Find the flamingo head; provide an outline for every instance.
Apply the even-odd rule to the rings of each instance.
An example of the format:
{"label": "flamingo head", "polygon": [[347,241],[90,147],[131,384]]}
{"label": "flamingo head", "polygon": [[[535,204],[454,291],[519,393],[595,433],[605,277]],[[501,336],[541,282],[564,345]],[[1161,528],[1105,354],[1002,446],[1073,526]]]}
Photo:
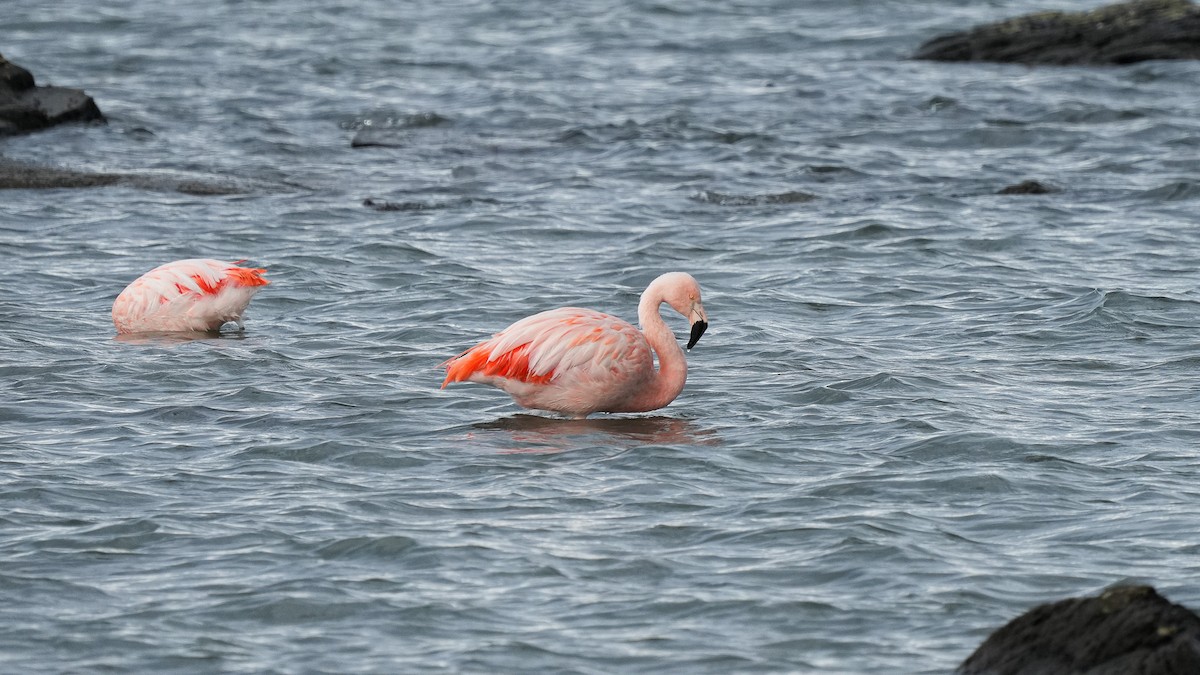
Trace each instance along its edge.
{"label": "flamingo head", "polygon": [[701,300],[701,291],[698,283],[690,274],[679,272],[664,274],[658,281],[663,283],[663,300],[682,315],[688,318],[691,325],[690,336],[685,348],[689,350],[697,343],[708,327],[707,316]]}

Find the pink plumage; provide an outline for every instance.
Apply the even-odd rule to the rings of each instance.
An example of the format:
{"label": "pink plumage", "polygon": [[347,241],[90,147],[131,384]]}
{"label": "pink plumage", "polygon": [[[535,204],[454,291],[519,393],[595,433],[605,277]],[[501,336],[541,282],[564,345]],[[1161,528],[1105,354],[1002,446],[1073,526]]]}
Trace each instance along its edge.
{"label": "pink plumage", "polygon": [[701,301],[699,284],[689,275],[679,272],[664,274],[652,282],[640,298],[638,313],[642,331],[618,317],[587,309],[569,307],[546,311],[518,321],[490,338],[442,364],[447,372],[443,387],[452,382],[469,381],[495,386],[510,394],[519,405],[580,417],[596,412],[638,412],[659,409],[674,400],[685,385],[687,369],[686,357],[658,311],[664,302],[689,319],[692,326],[688,349],[692,347],[707,327],[707,317]]}
{"label": "pink plumage", "polygon": [[164,264],[146,273],[127,286],[115,300],[112,310],[113,321],[119,334],[154,332],[209,332],[218,330],[224,323],[234,322],[243,329],[242,315],[255,293],[270,282],[261,276],[267,270],[239,267],[235,264],[211,259],[189,259]]}

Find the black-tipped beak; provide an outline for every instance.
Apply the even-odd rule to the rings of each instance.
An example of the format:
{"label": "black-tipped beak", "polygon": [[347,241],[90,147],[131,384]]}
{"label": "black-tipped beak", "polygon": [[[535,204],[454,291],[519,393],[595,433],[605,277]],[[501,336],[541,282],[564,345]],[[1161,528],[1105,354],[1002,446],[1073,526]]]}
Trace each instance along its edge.
{"label": "black-tipped beak", "polygon": [[685,348],[689,350],[697,343],[708,327],[708,322],[701,320],[693,323],[691,326],[690,338]]}

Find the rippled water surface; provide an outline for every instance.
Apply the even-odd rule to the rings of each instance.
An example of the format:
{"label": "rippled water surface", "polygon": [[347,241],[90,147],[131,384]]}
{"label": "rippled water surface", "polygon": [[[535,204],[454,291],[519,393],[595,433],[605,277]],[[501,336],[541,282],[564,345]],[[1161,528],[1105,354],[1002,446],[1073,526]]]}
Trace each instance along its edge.
{"label": "rippled water surface", "polygon": [[[1045,8],[1036,2],[389,2],[66,2],[9,6],[0,51],[45,82],[86,88],[109,118],[107,126],[69,126],[0,143],[3,157],[76,168],[235,183],[242,194],[205,196],[136,186],[0,193],[0,589],[0,664],[9,672],[949,672],[994,628],[1035,604],[1131,580],[1153,584],[1174,601],[1200,608],[1200,393],[1200,282],[1198,63],[1153,62],[1117,69],[949,65],[906,60],[920,42],[945,30]],[[689,355],[690,379],[680,399],[654,414],[566,421],[525,413],[495,389],[440,386],[439,362],[526,314],[561,305],[591,306],[632,319],[644,284],[668,270],[690,271],[703,285],[711,330]],[[247,258],[274,281],[251,304],[246,332],[213,339],[115,341],[108,311],[122,286],[159,263],[186,257]],[[996,195],[1001,188],[1031,178],[1060,190],[1048,195]]]}

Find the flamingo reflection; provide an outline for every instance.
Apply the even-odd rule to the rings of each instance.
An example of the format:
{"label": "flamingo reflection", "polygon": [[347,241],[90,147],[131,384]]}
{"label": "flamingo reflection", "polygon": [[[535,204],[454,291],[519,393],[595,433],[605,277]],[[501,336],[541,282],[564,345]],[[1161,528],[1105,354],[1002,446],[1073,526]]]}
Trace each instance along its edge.
{"label": "flamingo reflection", "polygon": [[513,446],[504,453],[556,453],[585,447],[616,446],[623,448],[645,445],[658,445],[715,446],[721,442],[716,430],[703,428],[690,420],[664,416],[597,418],[566,420],[527,414],[517,414],[492,421],[471,425],[481,433],[473,433],[468,436],[481,441],[493,433],[507,434]]}

